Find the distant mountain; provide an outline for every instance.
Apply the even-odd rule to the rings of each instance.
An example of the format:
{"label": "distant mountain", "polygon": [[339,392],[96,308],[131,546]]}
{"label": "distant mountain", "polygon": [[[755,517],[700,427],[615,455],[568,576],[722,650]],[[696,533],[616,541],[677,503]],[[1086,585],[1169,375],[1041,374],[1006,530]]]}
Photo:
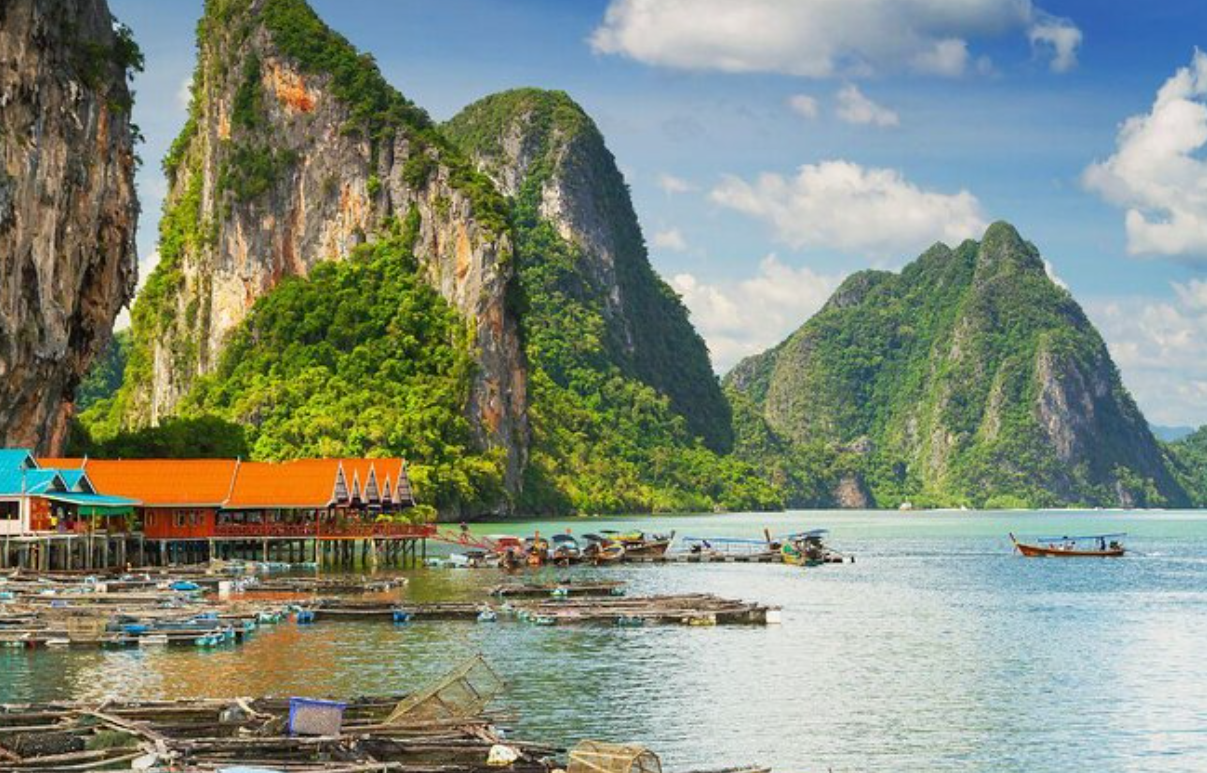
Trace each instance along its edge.
{"label": "distant mountain", "polygon": [[1207,425],[1166,444],[1169,461],[1175,476],[1188,493],[1194,507],[1207,508]]}
{"label": "distant mountain", "polygon": [[1167,443],[1179,441],[1189,436],[1195,432],[1195,428],[1186,426],[1172,426],[1150,425],[1151,430],[1157,439]]}
{"label": "distant mountain", "polygon": [[849,277],[821,311],[777,347],[740,363],[724,380],[737,412],[739,454],[762,465],[790,483],[796,503],[860,504],[865,498],[890,508],[907,501],[920,506],[1053,506],[1075,504],[1114,506],[1186,505],[1187,493],[1170,472],[1164,454],[1122,382],[1103,341],[1072,296],[1049,279],[1038,251],[1006,223],[995,223],[979,242],[967,241],[954,249],[937,244],[898,274],[869,270]]}

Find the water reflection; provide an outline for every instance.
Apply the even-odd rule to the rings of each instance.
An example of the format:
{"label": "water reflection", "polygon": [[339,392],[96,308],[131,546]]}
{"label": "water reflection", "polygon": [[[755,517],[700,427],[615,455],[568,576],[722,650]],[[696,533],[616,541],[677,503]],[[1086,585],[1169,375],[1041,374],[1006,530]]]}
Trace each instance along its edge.
{"label": "water reflection", "polygon": [[[0,651],[0,696],[5,700],[119,696],[350,695],[406,692],[470,653],[483,652],[511,681],[504,708],[526,736],[568,745],[581,737],[644,741],[661,752],[669,767],[721,767],[758,761],[784,771],[1184,771],[1207,769],[1207,661],[1198,655],[1207,634],[1207,518],[1182,514],[1049,516],[879,515],[825,514],[672,520],[660,525],[685,531],[753,536],[767,523],[777,533],[804,525],[830,525],[838,547],[858,553],[857,564],[809,570],[763,565],[628,567],[587,573],[629,580],[631,593],[710,592],[783,605],[783,625],[764,628],[545,628],[509,624],[437,623],[402,626],[354,623],[264,629],[240,649],[95,652]],[[1141,556],[1118,561],[1037,561],[1011,556],[1005,532],[1128,531]],[[501,578],[492,572],[416,571],[405,594],[416,601],[472,598]]]}

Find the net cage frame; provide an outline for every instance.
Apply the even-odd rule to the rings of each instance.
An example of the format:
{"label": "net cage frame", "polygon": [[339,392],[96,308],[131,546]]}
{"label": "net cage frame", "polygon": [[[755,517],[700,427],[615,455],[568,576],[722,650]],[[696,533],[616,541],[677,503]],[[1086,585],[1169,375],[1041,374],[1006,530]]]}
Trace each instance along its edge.
{"label": "net cage frame", "polygon": [[400,722],[462,719],[480,715],[490,702],[504,691],[506,684],[502,677],[490,667],[481,654],[471,657],[430,685],[400,701],[386,721],[391,724]]}
{"label": "net cage frame", "polygon": [[630,744],[617,744],[598,741],[583,740],[570,751],[566,773],[662,773],[661,761],[657,754],[643,746]]}

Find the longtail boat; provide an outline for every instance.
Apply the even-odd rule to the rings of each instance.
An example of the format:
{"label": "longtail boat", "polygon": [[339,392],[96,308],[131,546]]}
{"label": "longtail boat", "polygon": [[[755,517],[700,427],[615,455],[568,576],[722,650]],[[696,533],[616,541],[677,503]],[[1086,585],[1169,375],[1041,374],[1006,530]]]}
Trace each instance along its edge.
{"label": "longtail boat", "polygon": [[824,539],[829,533],[827,529],[817,529],[785,536],[779,540],[781,553],[784,563],[791,565],[806,566],[818,566],[824,563],[841,563],[843,559],[825,546]]}
{"label": "longtail boat", "polygon": [[618,563],[623,560],[626,552],[625,546],[619,542],[610,539],[597,534],[586,534],[583,539],[588,543],[582,551],[583,560],[596,565]]}
{"label": "longtail boat", "polygon": [[647,534],[639,530],[623,533],[612,530],[601,531],[605,539],[618,543],[624,547],[626,557],[659,557],[667,553],[675,537],[674,530],[669,534]]}
{"label": "longtail boat", "polygon": [[1119,540],[1127,535],[1125,533],[1079,536],[1070,536],[1035,538],[1034,543],[1022,543],[1010,532],[1010,538],[1016,550],[1025,557],[1121,557],[1127,551]]}

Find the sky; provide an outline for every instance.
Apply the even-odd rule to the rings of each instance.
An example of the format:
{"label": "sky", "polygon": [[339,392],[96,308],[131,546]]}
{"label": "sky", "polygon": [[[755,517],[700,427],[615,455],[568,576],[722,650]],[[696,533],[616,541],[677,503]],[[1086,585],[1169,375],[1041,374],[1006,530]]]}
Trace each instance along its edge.
{"label": "sky", "polygon": [[[990,221],[1007,220],[1040,249],[1054,279],[1070,289],[1103,334],[1127,385],[1153,424],[1207,425],[1207,60],[1207,2],[1180,0],[658,0],[313,0],[326,22],[374,57],[389,81],[440,121],[494,91],[528,85],[567,91],[595,118],[627,179],[656,270],[682,295],[720,373],[784,338],[818,309],[847,274],[866,268],[898,269],[934,242],[978,238]],[[201,0],[109,0],[114,14],[132,28],[146,56],[146,70],[136,78],[135,120],[145,136],[138,185],[143,208],[138,241],[142,275],[154,265],[158,217],[166,187],[158,164],[184,121]]]}

